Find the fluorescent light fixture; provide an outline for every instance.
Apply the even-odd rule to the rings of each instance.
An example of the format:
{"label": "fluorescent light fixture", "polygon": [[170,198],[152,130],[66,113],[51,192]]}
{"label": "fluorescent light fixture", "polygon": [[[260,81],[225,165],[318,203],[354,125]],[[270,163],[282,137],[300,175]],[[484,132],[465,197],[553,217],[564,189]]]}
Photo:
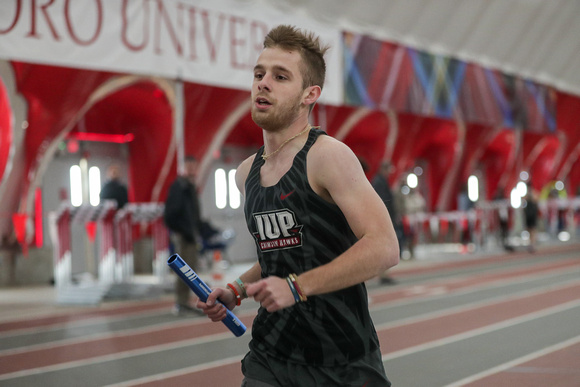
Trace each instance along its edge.
{"label": "fluorescent light fixture", "polygon": [[411,188],[416,188],[418,185],[418,180],[417,175],[413,174],[415,173],[410,173],[407,177],[407,185]]}
{"label": "fluorescent light fixture", "polygon": [[98,167],[94,166],[89,169],[89,201],[92,206],[98,206],[100,202],[101,181],[100,176],[100,171]]}
{"label": "fluorescent light fixture", "polygon": [[468,195],[469,199],[473,202],[477,201],[479,197],[479,192],[478,179],[475,175],[471,175],[468,179]]}
{"label": "fluorescent light fixture", "polygon": [[241,196],[236,184],[235,180],[236,168],[229,171],[228,175],[229,197],[230,202],[229,202],[231,209],[236,209],[240,207],[241,198],[239,197]]}
{"label": "fluorescent light fixture", "polygon": [[510,202],[512,207],[514,208],[518,208],[521,206],[522,200],[522,196],[518,191],[517,187],[511,190],[510,197]]}
{"label": "fluorescent light fixture", "polygon": [[216,207],[219,209],[225,209],[227,202],[227,185],[226,174],[224,170],[220,168],[215,171],[215,195]]}
{"label": "fluorescent light fixture", "polygon": [[527,185],[523,182],[521,181],[517,184],[516,189],[517,191],[520,196],[521,197],[525,197],[527,193]]}
{"label": "fluorescent light fixture", "polygon": [[82,184],[81,169],[79,165],[73,165],[70,169],[70,184],[71,200],[71,204],[76,207],[81,206],[83,201],[82,192]]}

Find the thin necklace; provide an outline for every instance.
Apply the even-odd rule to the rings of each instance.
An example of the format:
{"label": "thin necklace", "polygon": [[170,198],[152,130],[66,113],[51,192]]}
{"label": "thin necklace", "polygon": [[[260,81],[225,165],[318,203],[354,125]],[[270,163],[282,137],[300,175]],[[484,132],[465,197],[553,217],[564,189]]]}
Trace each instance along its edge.
{"label": "thin necklace", "polygon": [[313,127],[309,124],[307,124],[306,128],[299,133],[293,136],[286,140],[273,152],[267,155],[263,154],[261,156],[263,160],[266,160],[277,153],[289,142],[305,133],[311,129]]}

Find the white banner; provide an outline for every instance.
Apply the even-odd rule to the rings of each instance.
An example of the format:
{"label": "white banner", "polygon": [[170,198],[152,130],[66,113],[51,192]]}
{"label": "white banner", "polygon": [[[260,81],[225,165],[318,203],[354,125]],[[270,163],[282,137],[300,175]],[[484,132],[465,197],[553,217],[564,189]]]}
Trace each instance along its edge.
{"label": "white banner", "polygon": [[325,43],[333,47],[327,54],[327,77],[322,102],[333,104],[342,104],[341,31],[323,25],[307,17],[283,13],[264,1],[255,0],[6,0],[0,0],[0,58],[12,60],[69,67],[159,76],[230,88],[249,90],[252,80],[252,69],[261,50],[264,36],[274,25],[290,24],[316,32]]}

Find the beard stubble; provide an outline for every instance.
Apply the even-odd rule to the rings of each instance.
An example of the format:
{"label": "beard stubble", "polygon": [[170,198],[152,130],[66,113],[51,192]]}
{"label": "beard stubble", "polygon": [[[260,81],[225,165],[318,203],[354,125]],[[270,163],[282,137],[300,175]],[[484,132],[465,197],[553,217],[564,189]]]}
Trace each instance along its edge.
{"label": "beard stubble", "polygon": [[254,122],[261,128],[267,131],[278,131],[291,125],[297,118],[299,114],[302,90],[297,96],[275,107],[277,111],[273,112],[264,112],[258,111],[254,105],[252,105],[251,112],[251,116]]}

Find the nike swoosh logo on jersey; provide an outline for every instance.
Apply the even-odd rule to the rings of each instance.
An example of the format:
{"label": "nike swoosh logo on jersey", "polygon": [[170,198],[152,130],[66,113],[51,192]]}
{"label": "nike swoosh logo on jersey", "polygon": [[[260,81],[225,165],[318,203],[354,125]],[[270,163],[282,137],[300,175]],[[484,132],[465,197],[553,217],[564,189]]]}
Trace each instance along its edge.
{"label": "nike swoosh logo on jersey", "polygon": [[283,200],[284,200],[294,193],[296,191],[294,190],[290,191],[289,193],[285,194],[281,193],[280,195],[280,199]]}

